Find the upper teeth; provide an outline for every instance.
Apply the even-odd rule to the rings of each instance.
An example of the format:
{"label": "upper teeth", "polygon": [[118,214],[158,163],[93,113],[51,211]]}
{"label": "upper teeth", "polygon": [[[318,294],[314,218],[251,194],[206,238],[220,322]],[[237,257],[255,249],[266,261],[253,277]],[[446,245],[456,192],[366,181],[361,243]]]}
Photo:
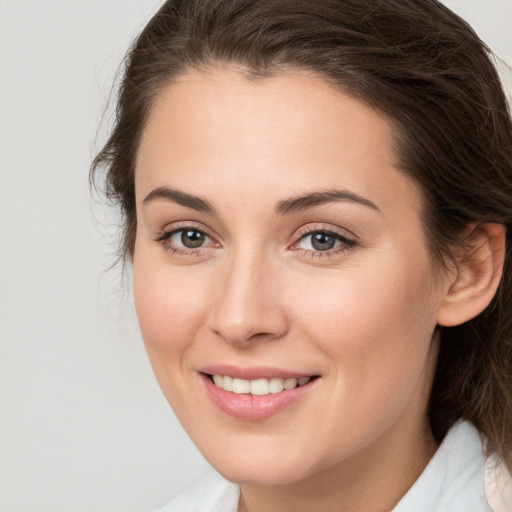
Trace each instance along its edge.
{"label": "upper teeth", "polygon": [[231,391],[238,394],[267,395],[271,393],[277,393],[307,384],[310,380],[310,377],[292,378],[283,379],[279,378],[249,380],[234,378],[229,376],[213,375],[213,380],[216,386],[227,391]]}

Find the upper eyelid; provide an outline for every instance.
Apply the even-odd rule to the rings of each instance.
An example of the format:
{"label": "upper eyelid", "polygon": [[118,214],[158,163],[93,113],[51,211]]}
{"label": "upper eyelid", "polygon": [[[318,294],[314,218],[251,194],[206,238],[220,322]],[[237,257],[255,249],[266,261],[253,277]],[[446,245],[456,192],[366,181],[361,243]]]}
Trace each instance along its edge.
{"label": "upper eyelid", "polygon": [[213,235],[211,231],[202,224],[194,221],[181,221],[169,224],[168,224],[158,233],[158,237],[161,238],[165,237],[177,232],[182,231],[188,228],[194,229],[203,233],[212,239],[216,240],[217,238]]}
{"label": "upper eyelid", "polygon": [[[295,244],[298,240],[317,232],[323,232],[332,234],[355,243],[359,241],[358,237],[348,230],[324,223],[308,223],[295,230],[291,236],[291,241],[288,246]],[[214,235],[212,231],[203,224],[195,221],[179,221],[166,225],[157,235],[156,240],[163,240],[170,237],[174,233],[190,228],[195,229],[203,233],[216,243],[220,243],[218,236]]]}
{"label": "upper eyelid", "polygon": [[308,224],[296,230],[293,236],[295,239],[304,237],[312,234],[318,232],[322,232],[331,233],[354,242],[358,242],[358,237],[354,234],[348,230],[321,223],[316,224],[312,223],[313,224]]}
{"label": "upper eyelid", "polygon": [[313,230],[312,232],[306,233],[298,238],[288,247],[291,248],[314,234],[314,233],[323,232],[336,239],[341,245],[324,251],[319,251],[307,249],[301,249],[303,251],[327,255],[327,254],[338,251],[341,247],[350,248],[358,245],[358,241],[333,231],[319,230]]}

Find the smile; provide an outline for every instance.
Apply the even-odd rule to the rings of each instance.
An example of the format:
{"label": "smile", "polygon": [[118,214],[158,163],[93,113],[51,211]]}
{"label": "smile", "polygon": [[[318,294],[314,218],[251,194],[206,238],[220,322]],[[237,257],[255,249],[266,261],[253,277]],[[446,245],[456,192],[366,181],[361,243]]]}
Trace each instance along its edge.
{"label": "smile", "polygon": [[219,366],[199,373],[207,395],[216,407],[229,416],[246,421],[261,421],[287,410],[294,404],[302,402],[318,385],[321,379],[319,375],[303,375],[277,370],[256,368],[250,369],[235,369],[231,367]]}
{"label": "smile", "polygon": [[299,386],[303,386],[310,382],[311,377],[285,378],[274,377],[269,379],[265,378],[261,378],[253,380],[249,380],[236,378],[226,375],[213,375],[212,380],[217,387],[226,391],[238,394],[247,394],[259,396],[263,396],[271,394],[275,394],[294,389]]}

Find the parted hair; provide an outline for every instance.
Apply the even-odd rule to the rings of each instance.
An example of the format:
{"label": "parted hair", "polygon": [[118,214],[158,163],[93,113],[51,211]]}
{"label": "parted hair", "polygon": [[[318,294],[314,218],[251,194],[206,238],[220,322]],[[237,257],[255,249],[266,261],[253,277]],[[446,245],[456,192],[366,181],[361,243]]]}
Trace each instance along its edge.
{"label": "parted hair", "polygon": [[486,439],[488,454],[496,453],[512,467],[512,130],[510,111],[489,50],[468,24],[436,0],[171,0],[164,3],[134,42],[128,53],[118,93],[115,123],[109,138],[91,166],[91,181],[102,186],[107,198],[121,208],[124,221],[119,255],[128,263],[133,256],[136,228],[134,177],[138,145],[147,119],[159,93],[175,79],[189,70],[199,70],[228,64],[255,80],[293,69],[310,71],[386,115],[393,129],[396,160],[399,170],[412,178],[422,192],[424,233],[433,263],[441,270],[451,263],[454,252],[463,242],[469,228],[489,221],[506,225],[506,251],[503,277],[493,301],[479,316],[457,327],[440,327],[440,349],[428,411],[433,434],[439,442],[459,417],[471,421]]}

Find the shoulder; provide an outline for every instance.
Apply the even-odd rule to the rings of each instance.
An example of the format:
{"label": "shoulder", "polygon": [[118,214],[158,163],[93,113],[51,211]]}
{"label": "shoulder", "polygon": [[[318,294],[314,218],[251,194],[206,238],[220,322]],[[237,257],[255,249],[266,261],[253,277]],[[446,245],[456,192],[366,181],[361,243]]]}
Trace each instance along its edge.
{"label": "shoulder", "polygon": [[239,487],[225,479],[214,470],[210,471],[191,487],[187,489],[178,495],[169,503],[157,511],[159,512],[236,512],[237,510],[239,495]]}

